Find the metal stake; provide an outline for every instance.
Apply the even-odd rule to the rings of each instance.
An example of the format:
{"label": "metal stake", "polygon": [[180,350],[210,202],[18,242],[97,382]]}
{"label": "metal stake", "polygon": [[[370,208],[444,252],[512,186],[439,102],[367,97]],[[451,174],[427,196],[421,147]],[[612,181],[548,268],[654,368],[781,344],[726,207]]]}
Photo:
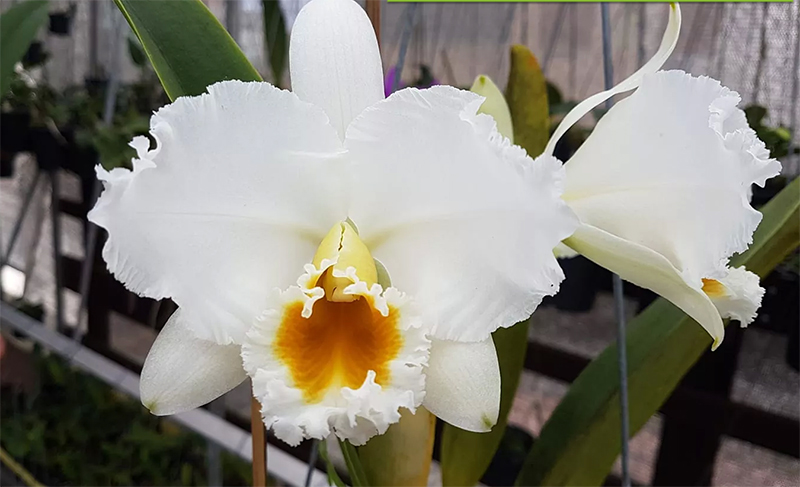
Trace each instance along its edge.
{"label": "metal stake", "polygon": [[308,462],[308,469],[304,485],[304,487],[310,487],[311,481],[314,473],[319,451],[319,441],[325,441],[323,440],[312,440],[312,447],[310,455]]}
{"label": "metal stake", "polygon": [[[613,291],[615,302],[615,311],[617,326],[617,338],[619,373],[620,397],[620,420],[622,487],[631,487],[629,465],[629,428],[627,382],[627,364],[625,326],[625,313],[623,284],[620,276],[615,274],[613,278]],[[606,90],[613,88],[613,72],[609,7],[607,3],[601,3],[602,39],[604,67],[604,81]],[[611,109],[613,102],[611,96],[605,103],[607,111]]]}

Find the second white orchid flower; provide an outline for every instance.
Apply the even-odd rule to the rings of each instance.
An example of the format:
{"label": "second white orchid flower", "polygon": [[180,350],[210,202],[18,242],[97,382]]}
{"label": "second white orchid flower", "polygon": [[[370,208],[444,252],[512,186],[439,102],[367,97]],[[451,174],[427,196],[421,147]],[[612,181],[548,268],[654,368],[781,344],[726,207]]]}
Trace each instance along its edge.
{"label": "second white orchid flower", "polygon": [[291,34],[290,63],[293,93],[262,83],[223,82],[209,87],[206,95],[179,99],[158,111],[150,121],[155,148],[143,137],[132,142],[138,154],[133,171],[97,169],[106,189],[89,218],[110,232],[103,254],[111,271],[132,291],[153,298],[171,297],[180,307],[158,337],[145,362],[141,384],[142,402],[156,414],[171,414],[205,404],[250,377],[267,426],[290,445],[332,433],[359,445],[400,419],[400,408],[424,407],[446,421],[467,430],[486,431],[497,421],[501,378],[490,332],[528,318],[543,298],[556,292],[563,275],[551,249],[575,230],[578,221],[560,197],[563,168],[556,160],[537,163],[499,134],[490,116],[476,113],[484,99],[472,93],[448,87],[402,90],[384,100],[381,62],[373,29],[363,10],[351,0],[314,0],[300,12]]}
{"label": "second white orchid flower", "polygon": [[560,137],[586,113],[613,95],[636,89],[632,95],[618,103],[600,120],[590,136],[565,165],[567,175],[564,198],[582,221],[576,233],[564,242],[568,247],[633,283],[662,295],[700,323],[714,339],[713,349],[720,345],[724,335],[723,317],[739,320],[744,327],[754,319],[763,295],[758,276],[742,268],[729,268],[728,258],[747,249],[762,215],[750,206],[751,184],[764,185],[766,180],[778,174],[781,168],[746,122],[743,111],[737,108],[740,96],[709,77],[696,78],[681,71],[658,72],[676,45],[681,21],[680,8],[672,4],[668,26],[659,51],[642,69],[610,90],[590,97],[567,115],[537,162],[553,160],[553,150]]}

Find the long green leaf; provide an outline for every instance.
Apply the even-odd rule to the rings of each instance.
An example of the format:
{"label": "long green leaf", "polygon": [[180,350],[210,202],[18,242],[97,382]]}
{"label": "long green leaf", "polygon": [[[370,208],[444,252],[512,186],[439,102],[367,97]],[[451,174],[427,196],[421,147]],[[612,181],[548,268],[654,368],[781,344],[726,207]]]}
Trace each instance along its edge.
{"label": "long green leaf", "polygon": [[[448,486],[476,485],[489,466],[495,453],[500,445],[507,426],[508,415],[512,406],[524,364],[527,347],[528,320],[506,329],[501,329],[492,334],[499,361],[502,382],[500,412],[498,422],[489,433],[476,433],[464,431],[448,424],[444,425],[441,443],[441,462],[443,485]],[[512,46],[511,51],[511,68],[506,93],[506,99],[512,122],[513,141],[524,148],[533,157],[539,155],[546,146],[549,130],[549,113],[546,81],[533,54],[524,46]],[[481,109],[499,119],[509,116],[502,109],[507,103],[499,103],[490,95],[496,89],[491,81],[482,80],[480,75],[473,86],[473,91],[488,97]],[[509,125],[498,121],[498,127]]]}
{"label": "long green leaf", "polygon": [[39,29],[48,18],[48,0],[29,0],[13,6],[0,16],[0,96],[5,95],[9,88],[16,63],[20,61],[35,38]]}
{"label": "long green leaf", "polygon": [[207,86],[219,81],[233,79],[253,82],[262,79],[221,24],[200,0],[177,0],[163,1],[141,0],[114,0],[117,5],[138,37],[168,96],[173,100],[180,96],[190,96],[204,93]]}
{"label": "long green leaf", "polygon": [[370,485],[368,481],[360,460],[357,450],[348,440],[339,440],[339,444],[348,469],[349,476],[353,487],[365,487]]}
{"label": "long green leaf", "polygon": [[285,68],[288,51],[288,38],[284,19],[277,0],[262,0],[263,26],[264,30],[265,50],[266,57],[269,62],[273,77],[273,83],[277,86],[281,86],[282,82],[282,76]]}
{"label": "long green leaf", "polygon": [[[620,451],[618,370],[616,345],[610,345],[581,373],[544,427],[539,438],[535,443],[517,480],[517,485],[601,485]],[[661,406],[695,362],[710,348],[711,338],[697,323],[665,299],[659,299],[631,322],[627,332],[630,423],[632,433],[637,432]],[[734,267],[743,265],[763,278],[792,251],[800,245],[800,179],[796,179],[761,209],[764,217],[754,236],[754,243],[747,252],[731,260]]]}

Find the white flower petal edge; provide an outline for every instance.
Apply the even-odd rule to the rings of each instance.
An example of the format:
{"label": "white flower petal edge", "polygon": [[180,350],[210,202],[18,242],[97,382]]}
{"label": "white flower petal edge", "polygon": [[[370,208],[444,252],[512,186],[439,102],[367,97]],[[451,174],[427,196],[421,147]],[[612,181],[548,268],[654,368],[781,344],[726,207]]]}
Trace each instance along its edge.
{"label": "white flower petal edge", "polygon": [[363,8],[351,0],[315,0],[303,8],[297,17],[291,32],[290,53],[290,67],[292,90],[301,99],[319,106],[326,112],[339,135],[343,137],[350,122],[367,107],[384,98],[382,63],[374,30]]}
{"label": "white flower petal edge", "polygon": [[713,349],[720,344],[724,336],[724,326],[717,310],[712,302],[702,289],[702,285],[693,286],[685,281],[678,270],[665,257],[642,245],[616,236],[601,229],[588,225],[581,225],[565,243],[582,255],[613,272],[618,274],[627,281],[644,288],[649,289],[670,301],[702,325],[714,340]]}
{"label": "white flower petal edge", "polygon": [[[707,77],[695,78],[679,70],[646,75],[637,91],[614,106],[600,121],[590,137],[566,164],[567,180],[564,198],[585,225],[601,230],[627,244],[637,244],[668,262],[692,290],[701,291],[705,280],[724,279],[728,274],[727,262],[731,255],[746,250],[762,215],[749,205],[750,185],[764,186],[765,180],[780,173],[780,164],[770,157],[764,145],[747,125],[743,112],[736,107],[741,97]],[[566,244],[613,271],[614,259],[632,260],[628,247],[622,245],[615,251],[609,247],[592,258],[589,241],[579,242],[591,233],[579,230]],[[694,314],[675,298],[664,295],[704,325],[718,345],[724,335],[719,320]],[[627,280],[638,284],[648,278],[629,268],[619,274]],[[660,292],[653,283],[647,287]]]}
{"label": "white flower petal edge", "polygon": [[716,281],[719,284],[708,283],[704,286],[707,293],[723,318],[738,320],[741,326],[745,327],[755,320],[757,312],[766,290],[761,287],[759,277],[743,267],[729,268],[727,276]]}
{"label": "white flower petal edge", "polygon": [[342,144],[322,110],[268,84],[228,81],[209,86],[207,94],[179,99],[156,112],[151,119],[151,134],[158,144],[151,150],[146,137],[135,138],[131,145],[138,151],[133,170],[117,169],[107,172],[98,166],[98,176],[106,188],[88,218],[110,233],[102,254],[111,272],[133,292],[156,299],[171,297],[182,308],[191,329],[201,337],[215,340],[220,344],[241,343],[253,317],[261,313],[265,290],[289,287],[330,226],[347,213],[342,195]]}
{"label": "white flower petal edge", "polygon": [[681,27],[681,11],[678,3],[670,3],[669,19],[659,48],[651,59],[637,71],[611,89],[591,96],[577,105],[567,114],[554,132],[545,149],[544,154],[553,154],[557,143],[566,132],[585,115],[605,101],[615,95],[635,89],[641,82],[645,75],[654,73],[662,67],[669,57],[677,44]]}
{"label": "white flower petal edge", "polygon": [[370,298],[376,310],[388,314],[390,307],[399,311],[398,328],[403,338],[401,349],[389,364],[389,384],[376,384],[376,371],[369,370],[363,384],[357,389],[346,387],[329,389],[320,400],[309,401],[293,381],[291,370],[276,355],[276,337],[285,315],[284,310],[294,303],[303,302],[303,319],[313,316],[315,302],[325,299],[323,289],[308,287],[334,262],[325,260],[319,269],[310,264],[305,265],[306,273],[298,279],[298,285],[273,295],[269,307],[254,324],[241,351],[244,367],[253,382],[253,393],[262,405],[262,415],[266,426],[273,429],[277,437],[291,445],[297,445],[305,438],[325,439],[331,432],[355,445],[362,445],[377,434],[383,434],[389,426],[400,420],[400,407],[414,412],[425,396],[425,376],[422,370],[428,361],[430,342],[425,336],[425,332],[407,297],[393,288],[384,289],[376,283],[369,290],[364,282],[358,280],[352,267],[348,276],[357,282],[347,287],[344,292]]}
{"label": "white flower petal edge", "polygon": [[464,430],[476,432],[488,432],[498,421],[501,390],[501,377],[495,348],[492,337],[479,342],[467,343],[432,339],[429,362],[426,371],[426,395],[423,404],[425,408],[441,419]]}
{"label": "white flower petal edge", "polygon": [[147,356],[142,370],[140,382],[140,397],[143,404],[155,415],[169,415],[196,408],[210,402],[238,385],[246,378],[240,355],[240,347],[236,345],[219,345],[214,342],[197,338],[188,325],[183,312],[179,309],[170,318],[156,339]]}
{"label": "white flower petal edge", "polygon": [[364,111],[348,128],[345,144],[352,159],[351,218],[358,224],[361,236],[375,258],[385,265],[394,286],[413,296],[423,315],[423,321],[433,327],[432,337],[462,341],[482,341],[496,328],[509,326],[528,318],[544,297],[555,294],[564,275],[553,254],[553,247],[572,233],[578,221],[560,197],[564,170],[555,159],[536,163],[520,148],[498,133],[492,117],[476,113],[484,99],[474,93],[441,86],[424,90],[404,89]]}

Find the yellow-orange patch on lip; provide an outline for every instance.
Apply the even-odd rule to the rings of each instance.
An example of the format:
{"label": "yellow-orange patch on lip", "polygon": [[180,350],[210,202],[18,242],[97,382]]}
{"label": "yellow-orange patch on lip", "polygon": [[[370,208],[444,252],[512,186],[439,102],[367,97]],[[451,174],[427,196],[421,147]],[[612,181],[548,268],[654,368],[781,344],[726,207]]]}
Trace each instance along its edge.
{"label": "yellow-orange patch on lip", "polygon": [[724,297],[727,293],[725,286],[717,280],[703,278],[702,280],[703,284],[702,289],[704,293],[711,297]]}
{"label": "yellow-orange patch on lip", "polygon": [[320,299],[314,303],[312,315],[308,318],[302,318],[303,303],[298,301],[286,306],[272,346],[275,355],[288,369],[295,387],[301,390],[306,403],[320,402],[331,387],[347,387],[357,390],[363,383],[369,370],[376,371],[375,383],[386,386],[391,381],[389,364],[398,354],[404,341],[398,329],[399,311],[390,305],[388,316],[384,316],[372,306],[371,298],[365,296],[351,302],[337,302]]}

